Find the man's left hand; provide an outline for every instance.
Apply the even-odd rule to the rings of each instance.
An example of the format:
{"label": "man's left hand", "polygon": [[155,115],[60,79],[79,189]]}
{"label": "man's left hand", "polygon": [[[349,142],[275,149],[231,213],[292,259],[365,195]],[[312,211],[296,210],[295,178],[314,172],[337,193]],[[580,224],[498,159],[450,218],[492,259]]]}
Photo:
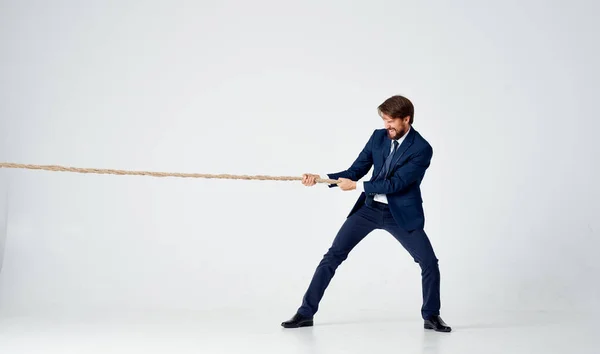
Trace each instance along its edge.
{"label": "man's left hand", "polygon": [[346,178],[339,178],[340,183],[338,183],[338,185],[342,190],[347,191],[356,189],[356,182]]}

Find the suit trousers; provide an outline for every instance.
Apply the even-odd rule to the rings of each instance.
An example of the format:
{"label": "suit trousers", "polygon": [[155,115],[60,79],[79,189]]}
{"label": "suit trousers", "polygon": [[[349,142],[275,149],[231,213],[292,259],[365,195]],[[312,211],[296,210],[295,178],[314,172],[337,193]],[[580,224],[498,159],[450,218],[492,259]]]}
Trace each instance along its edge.
{"label": "suit trousers", "polygon": [[415,230],[408,232],[401,228],[394,219],[387,204],[367,200],[366,204],[362,205],[360,209],[347,218],[335,237],[331,246],[318,265],[307,290],[303,297],[302,304],[297,312],[305,316],[312,317],[318,311],[320,302],[330,282],[341,263],[346,260],[352,249],[371,232],[376,229],[381,229],[385,230],[395,237],[420,267],[422,283],[422,301],[421,314],[424,319],[440,314],[440,273],[438,265],[438,261],[428,237],[423,229]]}

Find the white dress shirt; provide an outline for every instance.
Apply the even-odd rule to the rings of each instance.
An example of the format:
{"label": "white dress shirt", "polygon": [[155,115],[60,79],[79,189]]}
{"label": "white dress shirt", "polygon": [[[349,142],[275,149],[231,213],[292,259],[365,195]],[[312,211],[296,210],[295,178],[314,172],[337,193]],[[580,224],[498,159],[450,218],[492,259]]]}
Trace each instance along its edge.
{"label": "white dress shirt", "polygon": [[[374,196],[374,200],[379,202],[382,203],[388,204],[387,196],[384,194],[377,194]],[[361,180],[356,182],[356,190],[361,193],[364,191],[364,181]],[[403,136],[398,139],[393,139],[397,141],[398,141],[398,149],[407,135],[410,130],[410,126],[407,131]],[[390,149],[390,154],[393,150],[394,144],[392,142]],[[323,175],[327,176],[329,175],[325,174]]]}

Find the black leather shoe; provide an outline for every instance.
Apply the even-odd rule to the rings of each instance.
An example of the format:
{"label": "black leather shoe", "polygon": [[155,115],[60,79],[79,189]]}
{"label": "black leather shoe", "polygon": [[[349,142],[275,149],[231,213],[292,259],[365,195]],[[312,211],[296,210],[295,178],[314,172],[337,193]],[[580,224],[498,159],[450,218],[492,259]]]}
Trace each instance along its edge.
{"label": "black leather shoe", "polygon": [[450,332],[452,328],[448,326],[442,319],[439,315],[434,315],[424,321],[424,328],[427,329],[432,329],[439,332]]}
{"label": "black leather shoe", "polygon": [[311,317],[307,317],[297,313],[290,320],[286,321],[281,324],[284,328],[295,328],[302,327],[313,326],[313,318]]}

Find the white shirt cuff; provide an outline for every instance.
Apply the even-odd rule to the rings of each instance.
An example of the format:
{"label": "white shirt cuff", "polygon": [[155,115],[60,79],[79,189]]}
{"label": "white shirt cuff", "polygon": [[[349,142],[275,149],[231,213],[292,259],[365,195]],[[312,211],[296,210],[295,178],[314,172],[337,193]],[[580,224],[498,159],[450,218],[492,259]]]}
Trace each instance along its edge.
{"label": "white shirt cuff", "polygon": [[364,192],[364,182],[362,181],[357,181],[356,184],[356,191],[360,192],[360,193]]}

